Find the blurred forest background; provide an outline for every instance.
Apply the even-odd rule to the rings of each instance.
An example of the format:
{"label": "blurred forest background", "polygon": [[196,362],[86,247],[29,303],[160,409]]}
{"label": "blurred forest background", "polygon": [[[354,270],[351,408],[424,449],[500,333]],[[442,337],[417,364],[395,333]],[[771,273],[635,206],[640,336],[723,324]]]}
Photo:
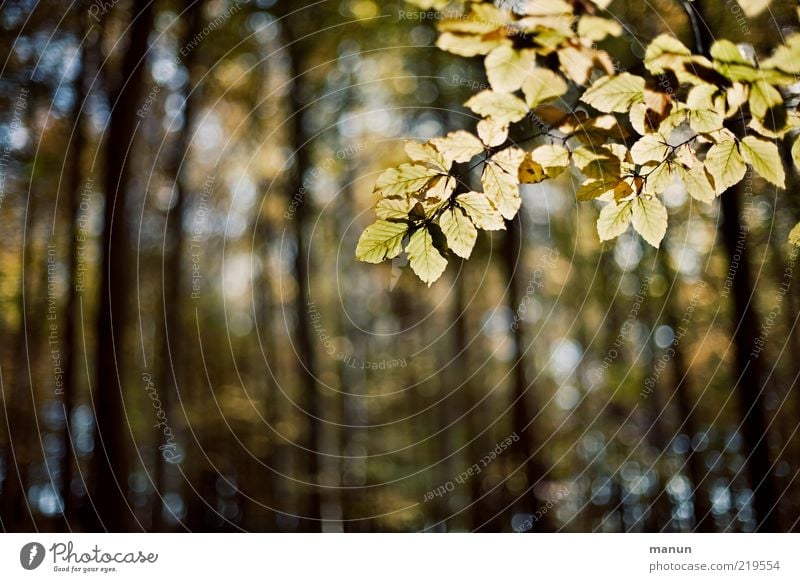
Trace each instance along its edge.
{"label": "blurred forest background", "polygon": [[[486,84],[480,64],[436,49],[435,14],[392,1],[174,0],[7,0],[0,4],[0,223],[3,235],[0,250],[0,525],[4,531],[784,531],[800,529],[799,372],[800,283],[794,280],[796,251],[784,241],[800,215],[796,174],[785,194],[757,179],[728,206],[694,204],[678,186],[664,194],[672,225],[658,253],[630,231],[612,244],[599,244],[594,204],[577,204],[569,182],[524,186],[522,215],[504,232],[484,233],[469,264],[452,261],[445,276],[428,290],[401,259],[376,267],[353,259],[357,236],[372,219],[372,187],[379,171],[402,160],[406,139],[434,137],[476,122],[461,103]],[[689,45],[691,32],[680,0],[616,1],[609,7],[628,32],[603,44],[622,67],[636,72],[648,40],[669,29]],[[798,28],[795,3],[783,0],[745,26],[734,2],[703,2],[713,34],[768,51],[786,30]]]}

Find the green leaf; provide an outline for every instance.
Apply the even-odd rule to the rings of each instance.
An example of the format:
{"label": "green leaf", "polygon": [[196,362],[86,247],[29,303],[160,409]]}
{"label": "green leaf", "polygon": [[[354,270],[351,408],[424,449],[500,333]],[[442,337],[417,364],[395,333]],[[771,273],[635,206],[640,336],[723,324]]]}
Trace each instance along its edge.
{"label": "green leaf", "polygon": [[474,96],[465,103],[465,106],[483,117],[489,117],[502,124],[512,123],[521,120],[528,113],[528,108],[525,102],[513,95],[506,94],[488,90],[484,90]]}
{"label": "green leaf", "polygon": [[391,259],[399,255],[402,250],[402,240],[409,228],[407,224],[400,222],[391,222],[384,220],[379,220],[365,229],[358,242],[356,249],[356,258],[362,261],[370,263],[379,263],[387,258]]}
{"label": "green leaf", "polygon": [[540,68],[534,70],[531,74],[527,76],[522,84],[522,90],[526,100],[528,107],[533,108],[553,99],[560,97],[566,93],[568,88],[567,84],[563,77],[547,69]]}
{"label": "green leaf", "polygon": [[451,208],[444,212],[439,220],[439,224],[446,238],[448,246],[456,255],[465,259],[469,258],[477,238],[477,230],[471,220],[458,208]]}
{"label": "green leaf", "polygon": [[732,136],[726,136],[710,148],[705,158],[705,167],[713,177],[717,194],[720,194],[743,179],[746,171],[745,161],[739,150],[737,142]]}
{"label": "green leaf", "polygon": [[411,268],[423,282],[429,286],[441,277],[447,265],[447,261],[434,246],[431,232],[426,228],[421,228],[412,234],[408,244],[406,250]]}
{"label": "green leaf", "polygon": [[666,233],[668,217],[666,209],[659,199],[654,196],[650,196],[646,197],[640,196],[633,201],[632,221],[634,228],[648,243],[657,248]]}
{"label": "green leaf", "polygon": [[785,175],[784,170],[777,146],[774,143],[759,139],[753,136],[745,136],[741,142],[741,153],[747,163],[749,163],[764,179],[781,188],[785,188]]}
{"label": "green leaf", "polygon": [[484,151],[484,147],[481,141],[471,133],[463,130],[459,130],[451,133],[444,137],[431,139],[431,142],[436,148],[448,161],[461,163],[466,162]]}
{"label": "green leaf", "polygon": [[502,216],[485,193],[472,192],[459,195],[456,199],[457,203],[466,213],[477,227],[483,230],[505,230],[505,224]]}
{"label": "green leaf", "polygon": [[644,101],[645,79],[628,73],[622,73],[618,75],[603,77],[594,82],[581,98],[581,100],[602,112],[628,112],[633,104]]}
{"label": "green leaf", "polygon": [[602,208],[597,223],[597,229],[601,241],[611,240],[619,236],[625,232],[630,224],[632,218],[631,211],[632,203],[628,201],[621,204],[614,202],[610,202]]}
{"label": "green leaf", "polygon": [[387,170],[381,174],[376,182],[375,190],[385,196],[394,196],[416,192],[423,188],[431,178],[437,175],[436,171],[423,165],[409,164],[404,164],[396,168]]}

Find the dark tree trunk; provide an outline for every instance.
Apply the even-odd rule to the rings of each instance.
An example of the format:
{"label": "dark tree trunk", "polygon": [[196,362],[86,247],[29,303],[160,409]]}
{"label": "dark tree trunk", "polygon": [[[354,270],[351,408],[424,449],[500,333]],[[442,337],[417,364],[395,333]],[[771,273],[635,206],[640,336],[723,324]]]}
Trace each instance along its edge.
{"label": "dark tree trunk", "polygon": [[[750,264],[750,254],[747,248],[747,234],[741,219],[743,190],[740,185],[721,194],[721,207],[723,215],[722,236],[733,275],[732,288],[732,339],[734,346],[734,379],[742,420],[741,427],[746,458],[747,473],[753,493],[752,504],[756,522],[756,530],[770,532],[779,531],[778,514],[772,510],[776,497],[777,490],[771,468],[765,404],[762,365],[759,358],[751,358],[750,354],[758,336],[758,318],[754,302],[755,287]],[[708,55],[714,36],[708,25],[702,2],[683,0],[695,37],[696,52]]]}
{"label": "dark tree trunk", "polygon": [[[188,73],[183,114],[183,124],[165,168],[165,173],[173,185],[174,205],[167,215],[165,226],[165,254],[163,258],[161,278],[163,293],[164,336],[158,386],[161,386],[161,402],[168,418],[173,416],[173,403],[176,399],[182,382],[182,328],[181,307],[183,290],[182,279],[185,244],[183,224],[186,207],[187,190],[182,169],[185,165],[191,142],[195,107],[198,89],[192,83],[192,73],[198,51],[192,49],[182,61]],[[166,486],[166,449],[162,452],[163,431],[157,427],[155,451],[155,480],[156,494],[152,510],[152,529],[159,532],[163,527],[163,502]],[[186,46],[202,29],[203,0],[185,0],[183,13],[185,20],[183,39],[179,46]],[[173,459],[177,460],[176,455],[169,455]]]}
{"label": "dark tree trunk", "polygon": [[123,59],[119,89],[111,99],[111,115],[105,145],[106,149],[104,191],[106,198],[104,212],[103,251],[97,333],[97,370],[95,392],[95,417],[99,446],[94,455],[95,463],[94,500],[100,529],[111,531],[125,531],[129,528],[131,513],[126,497],[128,474],[127,422],[123,415],[123,369],[127,359],[123,342],[128,300],[130,294],[128,273],[130,269],[129,256],[128,223],[126,213],[128,183],[130,172],[130,151],[137,127],[136,112],[142,94],[147,43],[153,20],[153,2],[147,2],[140,12],[134,14],[130,30],[130,41]]}
{"label": "dark tree trunk", "polygon": [[[527,380],[532,373],[530,361],[526,354],[526,340],[523,328],[525,323],[520,322],[511,330],[512,352],[512,368],[511,372],[512,384],[512,432],[519,436],[519,440],[513,447],[516,458],[515,466],[522,466],[526,479],[527,494],[521,499],[515,500],[514,505],[527,513],[534,514],[539,508],[540,503],[535,494],[535,485],[541,482],[545,477],[535,419],[539,411],[536,399],[534,383]],[[518,214],[507,226],[503,258],[506,278],[508,282],[506,297],[506,305],[514,315],[518,313],[522,297],[519,275],[522,262],[523,246],[520,234],[522,223]],[[540,519],[533,521],[531,531],[542,532],[551,530],[549,516],[545,513]],[[500,526],[504,529],[510,524],[510,518]]]}
{"label": "dark tree trunk", "polygon": [[293,154],[293,162],[287,187],[288,202],[295,205],[293,214],[289,220],[294,243],[293,271],[297,287],[295,299],[296,323],[295,338],[297,353],[297,372],[302,384],[301,408],[308,422],[303,441],[303,467],[301,480],[308,482],[302,509],[300,527],[302,531],[321,531],[321,498],[318,484],[319,472],[319,460],[317,452],[320,428],[320,398],[318,391],[316,354],[313,345],[308,313],[310,261],[310,253],[305,240],[305,233],[309,209],[308,193],[304,187],[304,174],[311,166],[309,136],[303,125],[304,104],[299,97],[306,93],[305,87],[308,82],[302,64],[302,55],[296,30],[305,14],[301,11],[287,17],[285,23],[286,48],[289,61],[289,75],[293,82],[290,93],[287,129],[290,148]]}

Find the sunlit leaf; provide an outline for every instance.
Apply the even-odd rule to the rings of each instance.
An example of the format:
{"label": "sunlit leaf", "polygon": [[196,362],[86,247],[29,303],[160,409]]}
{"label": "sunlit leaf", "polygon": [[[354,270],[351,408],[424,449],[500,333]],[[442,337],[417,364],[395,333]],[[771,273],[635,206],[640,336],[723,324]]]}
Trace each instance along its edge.
{"label": "sunlit leaf", "polygon": [[381,174],[376,182],[375,190],[385,196],[394,196],[416,192],[424,187],[432,177],[436,176],[438,172],[432,169],[422,165],[412,164],[403,164],[401,166],[387,170]]}
{"label": "sunlit leaf", "polygon": [[565,147],[555,144],[547,144],[536,148],[531,153],[531,159],[540,165],[545,171],[550,178],[554,178],[561,174],[568,167],[570,160],[570,156],[569,152]]}
{"label": "sunlit leaf", "polygon": [[657,248],[666,233],[668,219],[667,210],[658,198],[654,196],[641,196],[634,199],[632,207],[632,221],[634,228],[648,243]]}
{"label": "sunlit leaf", "polygon": [[717,194],[720,194],[743,179],[746,171],[746,163],[739,150],[737,142],[732,136],[721,140],[710,148],[706,156],[705,165],[709,172],[713,177]]}
{"label": "sunlit leaf", "polygon": [[601,241],[611,240],[623,234],[631,223],[632,217],[632,204],[629,200],[620,204],[611,201],[602,208],[597,223],[597,228],[599,237]]}
{"label": "sunlit leaf", "polygon": [[522,85],[522,91],[525,96],[526,102],[530,108],[534,108],[541,104],[553,99],[560,97],[567,92],[567,84],[563,77],[547,69],[536,69],[526,77]]}
{"label": "sunlit leaf", "polygon": [[643,101],[644,97],[645,79],[628,73],[622,73],[618,75],[603,77],[594,82],[580,99],[598,110],[608,113],[613,112],[628,112],[633,104]]}
{"label": "sunlit leaf", "polygon": [[410,265],[415,274],[425,283],[429,286],[441,277],[447,265],[447,261],[436,248],[433,243],[433,237],[428,228],[424,227],[413,233],[406,248],[406,253],[408,256]]}
{"label": "sunlit leaf", "polygon": [[509,46],[501,46],[491,51],[487,56],[484,62],[488,79],[492,88],[496,91],[503,93],[511,93],[520,89],[522,82],[533,69],[535,65],[533,52],[517,50]]}
{"label": "sunlit leaf", "polygon": [[391,222],[384,220],[378,220],[363,231],[356,248],[356,258],[362,261],[370,263],[379,263],[387,258],[391,259],[399,255],[402,250],[402,241],[409,228],[407,224],[400,222]]}
{"label": "sunlit leaf", "polygon": [[502,216],[490,200],[485,193],[473,192],[458,195],[456,199],[457,204],[463,209],[477,227],[483,230],[505,230],[505,224]]}
{"label": "sunlit leaf", "polygon": [[785,173],[778,149],[774,143],[751,136],[746,136],[742,140],[740,145],[741,153],[745,161],[751,165],[755,171],[765,179],[775,185],[781,188],[785,188]]}
{"label": "sunlit leaf", "polygon": [[477,238],[477,231],[472,221],[459,208],[450,208],[443,213],[439,220],[439,224],[446,238],[448,247],[458,256],[467,259],[469,258]]}
{"label": "sunlit leaf", "polygon": [[465,103],[465,106],[481,116],[490,117],[496,121],[505,124],[515,122],[521,120],[528,113],[528,108],[524,101],[512,95],[500,93],[489,90],[484,90],[474,96]]}
{"label": "sunlit leaf", "polygon": [[461,130],[449,133],[446,137],[435,138],[430,141],[436,148],[448,161],[461,163],[466,162],[484,151],[484,147],[481,141],[471,133]]}

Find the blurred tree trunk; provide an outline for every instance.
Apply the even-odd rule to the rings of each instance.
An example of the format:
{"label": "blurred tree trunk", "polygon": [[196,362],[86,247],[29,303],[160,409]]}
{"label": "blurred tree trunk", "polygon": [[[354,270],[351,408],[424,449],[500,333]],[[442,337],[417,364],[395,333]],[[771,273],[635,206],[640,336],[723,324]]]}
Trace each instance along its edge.
{"label": "blurred tree trunk", "polygon": [[307,423],[307,430],[302,441],[303,470],[300,479],[307,482],[300,526],[301,531],[321,531],[321,497],[318,483],[319,475],[319,460],[317,452],[320,428],[320,397],[316,378],[318,370],[309,322],[308,305],[309,296],[310,252],[306,244],[305,233],[309,209],[309,192],[304,187],[304,174],[311,166],[309,136],[303,124],[304,108],[300,95],[306,95],[307,78],[302,56],[307,53],[301,47],[297,30],[300,26],[299,20],[305,17],[305,10],[290,15],[284,20],[284,25],[289,72],[291,83],[287,124],[288,136],[288,146],[294,158],[287,187],[288,202],[296,204],[294,215],[289,220],[293,235],[294,247],[293,268],[296,285],[295,308],[297,318],[295,336],[297,355],[297,373],[302,386],[300,404]]}
{"label": "blurred tree trunk", "polygon": [[[695,526],[694,531],[704,533],[713,532],[715,528],[711,511],[710,495],[707,490],[709,484],[703,485],[708,473],[704,468],[703,456],[692,445],[693,436],[699,433],[695,410],[696,404],[692,382],[692,375],[685,358],[682,344],[680,340],[671,345],[673,350],[672,365],[676,402],[682,426],[675,432],[683,432],[688,435],[690,442],[685,461],[688,466],[688,472],[692,485]],[[675,334],[679,332],[681,323],[675,310],[675,303],[669,295],[664,309],[665,321]],[[660,268],[668,281],[672,282],[673,286],[678,285],[677,275],[669,263],[666,252],[662,250],[658,254]]]}
{"label": "blurred tree trunk", "polygon": [[[6,421],[8,449],[4,456],[6,474],[0,501],[0,521],[4,531],[35,531],[38,523],[32,512],[27,493],[29,469],[32,462],[34,445],[37,435],[33,420],[35,407],[34,388],[29,346],[39,346],[38,339],[29,337],[28,313],[32,312],[25,297],[30,296],[34,302],[38,302],[37,286],[26,284],[26,275],[35,272],[37,263],[35,259],[33,240],[39,212],[39,203],[34,188],[29,184],[22,236],[20,240],[20,276],[17,308],[20,322],[12,344],[14,348],[14,362],[11,372],[6,377],[11,378],[10,387],[3,382],[2,391],[3,398],[2,403]],[[28,114],[30,122],[32,104],[28,102]],[[39,266],[45,262],[39,258]],[[24,127],[30,127],[29,123],[25,123]]]}
{"label": "blurred tree trunk", "polygon": [[[780,529],[778,513],[772,511],[777,489],[771,469],[769,444],[764,397],[763,375],[761,359],[749,357],[758,336],[758,318],[754,301],[755,290],[746,238],[747,231],[742,222],[742,198],[745,194],[742,181],[737,187],[729,189],[720,196],[723,221],[721,228],[723,240],[731,268],[734,272],[732,284],[732,317],[734,353],[733,377],[738,398],[742,421],[741,428],[746,458],[746,463],[750,486],[753,491],[752,503],[757,531],[776,532]],[[699,0],[692,2],[684,0],[683,4],[687,12],[695,37],[695,52],[708,55],[715,36],[709,28],[704,11],[704,3]],[[737,266],[735,258],[738,253],[739,257]]]}
{"label": "blurred tree trunk", "polygon": [[[516,456],[515,468],[524,467],[526,493],[522,499],[516,499],[512,506],[512,513],[500,526],[504,531],[510,524],[514,506],[527,513],[535,514],[541,503],[537,498],[534,485],[542,483],[545,476],[536,419],[539,412],[535,384],[527,379],[534,375],[531,362],[526,353],[526,340],[524,332],[524,322],[520,321],[516,328],[511,330],[512,353],[511,362],[512,393],[511,397],[512,415],[512,432],[519,436],[519,441],[512,446]],[[522,298],[519,274],[523,263],[524,245],[521,236],[522,223],[518,214],[507,226],[504,246],[502,251],[506,279],[508,283],[506,298],[506,304],[511,314],[517,314]],[[545,532],[551,530],[549,513],[544,513],[540,519],[532,521],[531,532]]]}
{"label": "blurred tree trunk", "polygon": [[83,126],[83,114],[88,95],[86,89],[89,82],[89,58],[94,56],[100,37],[99,33],[92,35],[88,20],[88,11],[82,11],[79,17],[78,38],[85,40],[78,55],[79,67],[75,79],[75,99],[73,113],[73,131],[67,147],[71,152],[69,182],[67,186],[67,206],[70,217],[68,235],[67,269],[65,317],[65,333],[64,381],[62,401],[64,420],[62,443],[64,451],[61,490],[64,518],[69,525],[74,520],[75,508],[71,488],[74,470],[78,469],[72,437],[71,416],[78,393],[79,371],[78,363],[82,345],[78,325],[78,309],[84,291],[78,287],[81,241],[78,233],[81,210],[82,195],[89,184],[84,180],[83,163],[83,153],[86,148],[86,136]]}
{"label": "blurred tree trunk", "polygon": [[119,86],[110,99],[111,113],[105,145],[104,226],[102,241],[102,263],[97,331],[97,367],[95,393],[95,419],[99,445],[94,454],[94,501],[99,521],[96,527],[111,531],[126,531],[130,524],[130,509],[126,497],[128,482],[128,449],[126,445],[128,421],[124,416],[123,376],[124,366],[128,359],[123,342],[127,321],[127,303],[131,293],[128,274],[130,269],[127,210],[127,193],[130,174],[130,152],[138,125],[136,113],[142,93],[149,34],[152,28],[154,2],[148,2],[133,17],[130,28],[130,40],[123,58]]}
{"label": "blurred tree trunk", "polygon": [[[183,353],[181,349],[183,327],[182,308],[184,288],[182,282],[185,241],[183,225],[186,211],[187,191],[185,172],[191,141],[198,91],[194,83],[192,74],[197,58],[198,50],[189,50],[182,62],[187,72],[183,115],[183,123],[169,156],[165,169],[166,178],[172,183],[174,204],[166,215],[165,252],[163,259],[161,276],[163,293],[163,345],[158,384],[162,389],[161,400],[163,408],[168,418],[172,418],[173,404],[182,386]],[[163,498],[166,487],[166,456],[159,447],[163,439],[162,429],[157,428],[156,433],[154,482],[155,481],[156,494],[152,509],[152,529],[159,532],[163,527]],[[184,0],[184,28],[179,46],[184,47],[202,30],[202,13],[205,0]]]}

